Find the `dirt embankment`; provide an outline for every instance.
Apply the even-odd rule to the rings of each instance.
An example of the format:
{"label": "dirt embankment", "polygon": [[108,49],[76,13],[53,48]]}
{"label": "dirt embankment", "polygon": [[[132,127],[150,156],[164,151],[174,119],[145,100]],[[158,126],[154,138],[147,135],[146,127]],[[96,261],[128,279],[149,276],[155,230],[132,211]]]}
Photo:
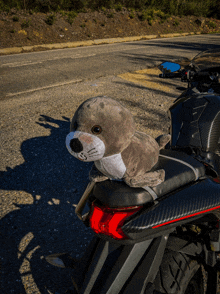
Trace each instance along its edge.
{"label": "dirt embankment", "polygon": [[37,45],[43,44],[60,43],[98,39],[147,35],[158,35],[172,33],[198,32],[205,33],[214,33],[220,31],[220,20],[191,16],[179,17],[175,16],[169,17],[164,17],[156,15],[152,18],[144,18],[141,13],[124,9],[118,12],[114,10],[106,10],[102,11],[80,13],[76,16],[72,14],[65,12],[55,14],[33,13],[25,13],[25,11],[17,11],[12,9],[10,13],[0,12],[0,48],[4,48]]}

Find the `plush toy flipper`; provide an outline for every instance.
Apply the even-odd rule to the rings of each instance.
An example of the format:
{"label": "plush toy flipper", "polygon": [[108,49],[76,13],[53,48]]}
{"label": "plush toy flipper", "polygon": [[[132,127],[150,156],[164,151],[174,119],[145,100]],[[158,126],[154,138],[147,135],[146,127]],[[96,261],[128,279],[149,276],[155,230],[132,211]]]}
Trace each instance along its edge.
{"label": "plush toy flipper", "polygon": [[153,187],[158,185],[164,181],[165,177],[165,171],[162,169],[152,172],[148,172],[143,175],[134,177],[125,177],[124,180],[129,186],[134,187],[141,187],[148,186]]}
{"label": "plush toy flipper", "polygon": [[171,135],[169,134],[165,134],[167,135],[161,135],[155,139],[157,142],[159,146],[159,148],[160,150],[164,148],[169,141],[171,140]]}
{"label": "plush toy flipper", "polygon": [[91,171],[90,169],[89,177],[90,181],[96,182],[100,182],[104,181],[108,179],[108,177],[102,174],[95,166],[96,165],[93,165]]}

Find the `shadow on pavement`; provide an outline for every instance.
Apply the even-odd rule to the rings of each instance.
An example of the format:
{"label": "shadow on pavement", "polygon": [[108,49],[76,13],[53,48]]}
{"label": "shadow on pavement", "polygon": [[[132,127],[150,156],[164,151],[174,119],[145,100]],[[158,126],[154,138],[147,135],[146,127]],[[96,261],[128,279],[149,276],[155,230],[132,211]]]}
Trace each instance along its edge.
{"label": "shadow on pavement", "polygon": [[[159,64],[165,61],[173,61],[178,59],[176,54],[172,54],[173,49],[182,51],[185,56],[185,52],[189,49],[191,57],[196,56],[200,52],[211,49],[220,49],[220,34],[216,34],[212,36],[211,40],[207,38],[210,43],[205,43],[205,41],[202,43],[198,43],[193,40],[194,36],[188,37],[192,39],[192,42],[182,42],[179,38],[175,39],[176,38],[168,39],[161,39],[161,42],[156,41],[152,40],[149,42],[144,42],[138,41],[138,46],[155,47],[155,50],[159,50],[156,48],[163,48],[166,53],[168,48],[170,50],[170,54],[164,54],[158,53],[155,57],[155,54],[151,55],[150,54],[128,53],[124,53],[120,55],[126,58],[136,64],[142,64],[147,63],[146,67],[155,66],[155,64]],[[131,46],[136,45],[136,43],[130,42],[126,45]],[[194,55],[191,51],[195,51]],[[205,39],[205,35],[200,35],[204,36]],[[180,57],[181,60],[181,54]]]}
{"label": "shadow on pavement", "polygon": [[[24,141],[21,146],[21,152],[26,162],[12,169],[8,168],[7,172],[0,172],[1,188],[7,196],[7,191],[13,191],[16,195],[14,203],[17,209],[5,215],[1,220],[1,236],[2,240],[0,249],[2,261],[1,280],[1,293],[14,293],[18,294],[29,293],[63,293],[71,286],[70,273],[67,269],[60,269],[48,264],[43,257],[49,254],[60,252],[67,252],[76,257],[80,257],[84,251],[93,234],[75,216],[73,204],[78,202],[88,182],[88,174],[91,167],[90,163],[82,163],[69,154],[65,146],[65,138],[69,131],[69,119],[58,120],[42,115],[38,124],[51,130],[50,136],[38,137]],[[24,194],[28,199],[28,203],[24,198]]]}

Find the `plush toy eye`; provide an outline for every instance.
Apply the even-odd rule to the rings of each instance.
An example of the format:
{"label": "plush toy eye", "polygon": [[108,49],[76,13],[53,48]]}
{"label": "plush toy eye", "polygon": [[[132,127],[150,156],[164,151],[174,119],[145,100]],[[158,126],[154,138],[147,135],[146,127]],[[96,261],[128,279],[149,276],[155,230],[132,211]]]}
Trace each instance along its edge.
{"label": "plush toy eye", "polygon": [[96,126],[93,126],[91,130],[92,132],[92,133],[96,134],[96,135],[101,133],[102,132],[102,128],[98,125],[94,125]]}

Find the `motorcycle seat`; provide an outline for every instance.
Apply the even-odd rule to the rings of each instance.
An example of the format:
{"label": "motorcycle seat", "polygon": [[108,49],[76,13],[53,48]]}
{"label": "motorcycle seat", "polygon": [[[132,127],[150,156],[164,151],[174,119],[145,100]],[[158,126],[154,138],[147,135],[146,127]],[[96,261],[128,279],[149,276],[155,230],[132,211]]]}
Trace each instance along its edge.
{"label": "motorcycle seat", "polygon": [[124,207],[140,205],[145,204],[154,200],[175,190],[188,184],[196,181],[199,179],[204,178],[205,174],[205,169],[204,165],[192,157],[183,152],[175,151],[168,149],[164,149],[160,151],[158,163],[154,167],[152,171],[159,169],[165,169],[165,181],[155,187],[134,188],[127,185],[125,182],[121,181],[107,180],[103,182],[96,183],[96,184],[93,190],[93,196],[98,199],[104,204],[110,207]]}

